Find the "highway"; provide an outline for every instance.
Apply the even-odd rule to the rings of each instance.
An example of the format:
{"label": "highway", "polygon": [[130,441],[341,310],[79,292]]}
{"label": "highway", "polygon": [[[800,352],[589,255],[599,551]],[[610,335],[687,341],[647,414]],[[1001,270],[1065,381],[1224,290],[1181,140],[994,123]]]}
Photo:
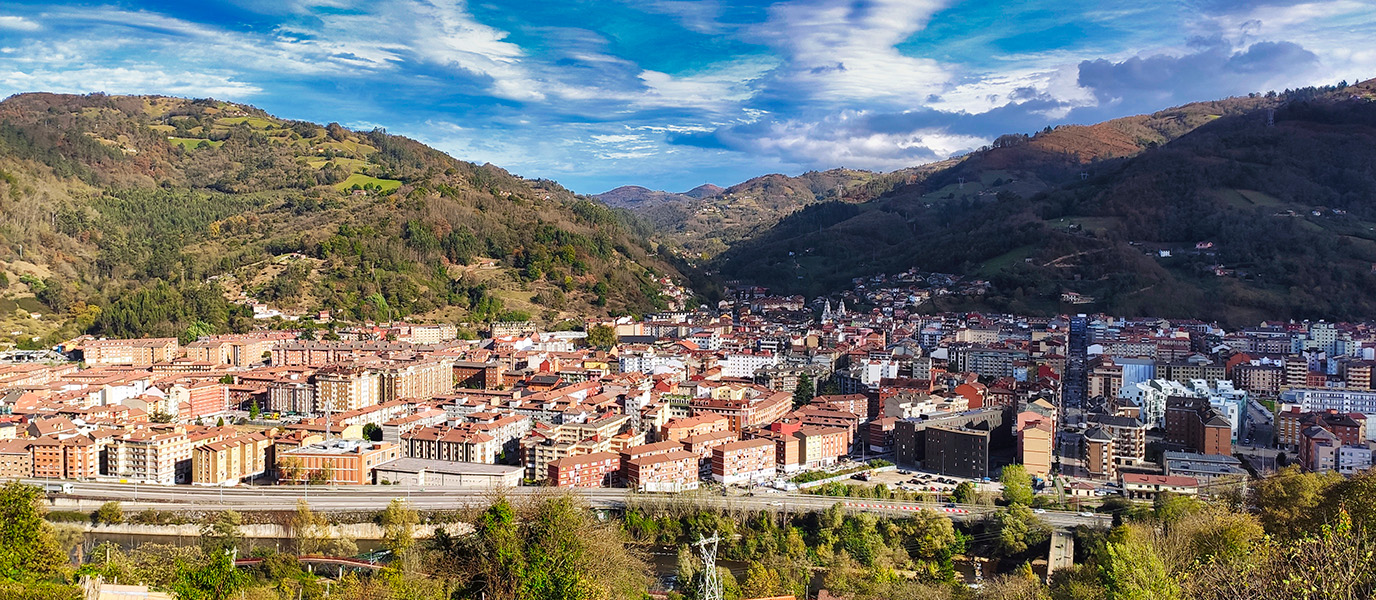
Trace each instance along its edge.
{"label": "highway", "polygon": [[[705,493],[663,494],[640,493],[619,488],[578,488],[518,487],[499,490],[479,489],[441,489],[401,486],[285,486],[217,487],[169,486],[105,482],[73,482],[73,494],[53,496],[55,508],[93,510],[105,501],[118,500],[127,513],[146,509],[177,510],[289,511],[295,509],[298,499],[306,499],[312,509],[325,512],[380,511],[395,498],[407,500],[418,510],[455,509],[470,506],[485,506],[500,495],[511,497],[568,494],[578,497],[594,508],[624,508],[628,503],[678,501],[716,509],[784,512],[807,512],[824,510],[839,502],[850,512],[871,512],[888,516],[905,516],[919,510],[933,510],[960,521],[978,520],[997,508],[988,506],[908,502],[781,493],[719,496]],[[1037,516],[1055,529],[1069,529],[1078,525],[1109,526],[1112,519],[1107,515],[1083,515],[1075,512],[1048,510]],[[45,480],[26,480],[31,484],[43,486]]]}

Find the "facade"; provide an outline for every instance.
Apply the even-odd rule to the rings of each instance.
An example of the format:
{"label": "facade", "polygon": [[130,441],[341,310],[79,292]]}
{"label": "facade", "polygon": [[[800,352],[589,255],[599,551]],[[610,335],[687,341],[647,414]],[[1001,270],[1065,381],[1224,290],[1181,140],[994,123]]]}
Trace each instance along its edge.
{"label": "facade", "polygon": [[626,487],[641,491],[660,492],[678,492],[697,488],[699,479],[699,456],[681,449],[658,454],[641,456],[624,460],[623,465]]}
{"label": "facade", "polygon": [[372,442],[360,440],[342,440],[334,439],[302,447],[281,454],[276,458],[280,483],[295,484],[305,484],[309,483],[324,484],[363,485],[374,481],[373,470],[383,464],[401,458],[401,451],[398,446],[382,442]]}
{"label": "facade", "polygon": [[90,365],[125,365],[137,367],[149,367],[156,363],[167,362],[177,358],[180,353],[180,347],[177,338],[144,338],[142,339],[98,340],[88,341],[81,347],[83,361]]}
{"label": "facade", "polygon": [[1050,424],[1039,420],[1030,420],[1018,431],[1017,442],[1017,460],[1026,467],[1027,472],[1034,476],[1044,478],[1048,477],[1051,471],[1053,456],[1052,446],[1053,432]]}
{"label": "facade", "polygon": [[380,397],[380,377],[376,372],[362,367],[339,365],[333,365],[320,369],[315,376],[316,396],[317,406],[313,412],[320,413],[327,411],[340,412],[352,411],[377,404]]}
{"label": "facade", "polygon": [[196,485],[232,485],[246,478],[264,474],[268,471],[272,445],[272,439],[261,433],[233,437],[195,447],[192,452],[192,483]]}
{"label": "facade", "polygon": [[523,469],[516,466],[498,465],[464,462],[436,461],[414,458],[401,458],[380,465],[374,469],[374,483],[386,483],[430,488],[449,489],[461,488],[498,489],[516,487],[522,484]]}
{"label": "facade", "polygon": [[712,478],[721,484],[732,485],[756,483],[773,479],[776,473],[775,444],[770,440],[758,438],[733,442],[715,447],[712,452],[711,466]]}
{"label": "facade", "polygon": [[926,447],[926,457],[922,464],[924,469],[940,474],[975,479],[980,479],[989,476],[989,452],[990,432],[986,430],[938,425],[927,428],[925,443]]}
{"label": "facade", "polygon": [[1301,411],[1324,411],[1333,410],[1342,413],[1376,414],[1376,391],[1354,390],[1339,388],[1313,388],[1297,387],[1282,392],[1280,399],[1283,403],[1296,405]]}
{"label": "facade", "polygon": [[615,484],[621,469],[621,455],[609,452],[596,452],[585,454],[566,456],[548,464],[548,480],[554,487],[582,487],[586,488],[607,487]]}
{"label": "facade", "polygon": [[188,482],[190,478],[193,445],[182,428],[168,431],[139,430],[117,437],[109,444],[107,466],[111,475],[124,479],[146,483],[171,484]]}
{"label": "facade", "polygon": [[378,370],[379,397],[381,402],[409,398],[428,399],[451,392],[454,387],[454,364],[452,360],[444,359],[429,359],[388,366]]}
{"label": "facade", "polygon": [[1100,427],[1094,426],[1086,430],[1082,439],[1082,454],[1085,468],[1091,478],[1105,480],[1113,479],[1117,476],[1118,463],[1114,457],[1115,438]]}
{"label": "facade", "polygon": [[835,464],[841,456],[845,455],[849,452],[850,444],[850,435],[847,429],[835,427],[811,426],[803,425],[795,435],[801,440],[801,462],[804,468],[816,468]]}
{"label": "facade", "polygon": [[1158,493],[1165,492],[1186,495],[1195,495],[1198,491],[1199,484],[1197,480],[1191,477],[1126,473],[1120,476],[1120,482],[1124,495],[1132,499],[1150,500],[1155,498]]}
{"label": "facade", "polygon": [[1231,455],[1232,426],[1228,420],[1204,398],[1173,397],[1168,400],[1166,419],[1166,441],[1203,454],[1222,455]]}

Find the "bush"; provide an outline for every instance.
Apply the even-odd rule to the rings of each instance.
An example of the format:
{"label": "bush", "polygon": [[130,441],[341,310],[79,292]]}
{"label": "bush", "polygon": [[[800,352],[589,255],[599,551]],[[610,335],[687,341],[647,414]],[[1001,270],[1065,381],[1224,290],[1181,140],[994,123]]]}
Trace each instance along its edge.
{"label": "bush", "polygon": [[87,522],[92,518],[92,514],[78,511],[51,511],[46,514],[44,518],[51,522],[63,522],[70,523]]}
{"label": "bush", "polygon": [[91,514],[91,519],[92,523],[97,525],[108,524],[121,524],[124,520],[124,516],[122,508],[119,502],[115,501],[111,501],[105,503],[98,509]]}

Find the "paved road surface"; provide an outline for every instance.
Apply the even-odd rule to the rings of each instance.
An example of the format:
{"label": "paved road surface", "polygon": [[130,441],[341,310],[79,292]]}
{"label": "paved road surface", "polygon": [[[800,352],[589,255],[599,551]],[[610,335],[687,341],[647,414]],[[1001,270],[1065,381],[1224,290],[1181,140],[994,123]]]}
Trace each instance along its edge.
{"label": "paved road surface", "polygon": [[[81,509],[91,509],[108,500],[119,500],[127,512],[147,508],[170,509],[294,510],[298,499],[306,499],[315,511],[381,510],[394,498],[407,499],[416,509],[447,509],[485,505],[500,494],[488,489],[431,489],[403,486],[271,486],[222,488],[94,482],[74,482],[74,494],[57,496],[60,502],[79,501]],[[879,513],[893,516],[909,514],[916,510],[933,510],[963,521],[980,519],[994,508],[985,506],[890,501],[780,493],[749,496],[716,496],[704,494],[682,494],[679,499],[714,508],[792,512],[825,510],[840,501],[847,510]],[[540,487],[517,487],[504,490],[499,493],[511,496],[571,493],[597,508],[622,508],[629,502],[663,500],[671,497],[663,494],[643,494],[624,489],[607,488],[558,490]],[[1082,515],[1072,512],[1050,510],[1038,516],[1054,528],[1068,529],[1078,525],[1110,526],[1111,518],[1106,515]],[[29,480],[32,484],[42,485],[44,480]]]}

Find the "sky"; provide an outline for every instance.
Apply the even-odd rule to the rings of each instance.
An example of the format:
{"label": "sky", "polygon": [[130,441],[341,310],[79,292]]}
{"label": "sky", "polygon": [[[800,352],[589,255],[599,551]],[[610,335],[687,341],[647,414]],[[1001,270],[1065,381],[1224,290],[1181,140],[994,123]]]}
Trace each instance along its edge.
{"label": "sky", "polygon": [[840,167],[887,171],[938,160],[977,148],[1003,133],[1030,133],[1048,125],[1095,122],[1218,97],[1376,78],[1376,4],[1368,0],[1199,0],[1111,2],[1084,0],[795,0],[771,2],[712,0],[199,0],[84,2],[0,2],[0,96],[32,91],[209,97],[252,104],[278,116],[407,135],[470,162],[490,162],[519,175],[554,179],[583,194],[630,184],[681,192],[706,182],[726,186],[756,176]]}

